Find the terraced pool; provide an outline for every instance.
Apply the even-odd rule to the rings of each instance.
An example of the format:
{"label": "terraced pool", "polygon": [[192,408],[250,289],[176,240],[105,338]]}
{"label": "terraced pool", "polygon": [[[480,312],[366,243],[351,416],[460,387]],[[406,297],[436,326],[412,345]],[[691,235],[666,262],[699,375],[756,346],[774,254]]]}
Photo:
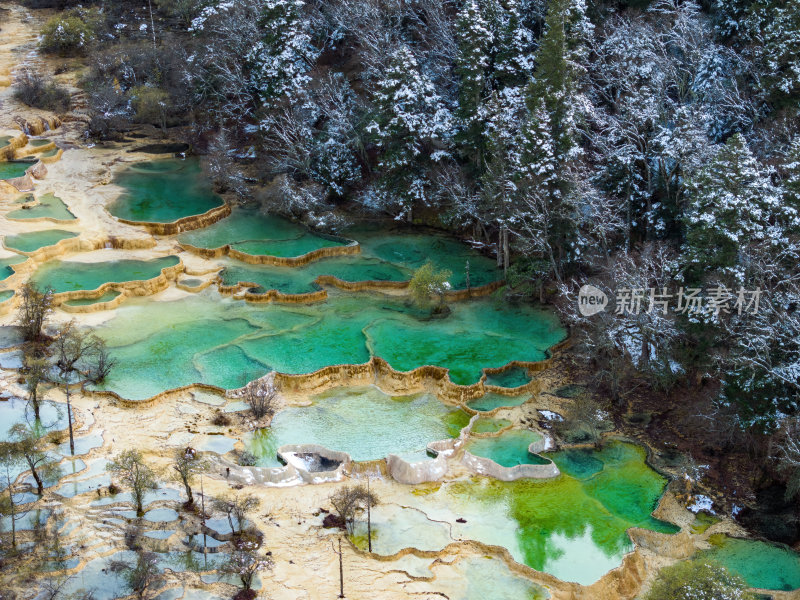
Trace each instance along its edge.
{"label": "terraced pool", "polygon": [[171,222],[188,216],[201,214],[224,203],[213,190],[209,181],[202,175],[202,169],[198,158],[186,159],[167,159],[135,163],[116,175],[113,182],[123,189],[123,193],[114,201],[107,206],[109,213],[116,217],[130,221],[162,223]]}
{"label": "terraced pool", "polygon": [[444,405],[431,394],[419,394],[407,396],[391,396],[372,386],[367,387],[340,388],[312,397],[310,406],[285,408],[276,414],[269,428],[260,430],[248,439],[247,446],[259,459],[259,466],[279,466],[276,456],[277,449],[284,444],[320,444],[329,449],[348,453],[356,461],[378,460],[394,453],[411,462],[427,459],[426,447],[429,442],[457,436],[469,420],[469,415],[458,409]]}
{"label": "terraced pool", "polygon": [[[199,381],[232,389],[271,370],[289,373],[308,373],[329,365],[364,363],[373,355],[383,357],[397,370],[409,370],[422,365],[437,365],[449,368],[452,381],[467,385],[479,380],[483,366],[502,366],[512,360],[539,360],[545,357],[547,349],[564,337],[564,330],[553,313],[528,306],[496,307],[489,299],[452,304],[452,311],[446,318],[431,319],[401,299],[332,292],[327,302],[309,305],[255,305],[222,297],[211,289],[172,302],[156,302],[135,298],[118,309],[115,317],[97,329],[125,368],[114,370],[104,386],[128,398],[146,398],[164,390]],[[96,277],[84,289],[98,281]]]}
{"label": "terraced pool", "polygon": [[147,280],[157,277],[163,269],[178,264],[179,260],[177,256],[169,256],[150,260],[117,260],[101,262],[85,262],[62,260],[49,261],[38,268],[31,279],[43,289],[49,287],[58,293],[81,290],[94,290],[106,283],[113,282],[117,283],[130,281]]}

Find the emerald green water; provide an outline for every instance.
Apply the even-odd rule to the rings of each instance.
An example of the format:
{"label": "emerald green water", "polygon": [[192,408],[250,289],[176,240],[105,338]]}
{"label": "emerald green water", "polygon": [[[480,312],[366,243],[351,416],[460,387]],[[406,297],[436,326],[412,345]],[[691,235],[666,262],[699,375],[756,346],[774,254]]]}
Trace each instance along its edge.
{"label": "emerald green water", "polygon": [[489,299],[454,304],[447,318],[427,320],[415,309],[396,299],[332,292],[327,302],[310,305],[251,304],[223,297],[211,289],[170,303],[133,299],[117,310],[116,316],[95,331],[105,339],[124,368],[113,371],[105,386],[129,398],[146,398],[165,390],[200,381],[228,388],[239,387],[245,379],[251,379],[272,370],[289,373],[308,373],[329,365],[364,363],[373,355],[381,356],[397,370],[409,370],[428,363],[449,368],[452,381],[462,384],[476,383],[484,366],[501,366],[512,360],[541,360],[547,349],[562,339],[565,333],[555,314],[527,306],[497,308]]}
{"label": "emerald green water", "polygon": [[487,392],[486,394],[467,403],[467,406],[477,411],[486,412],[502,407],[509,407],[518,406],[522,404],[530,398],[530,394],[524,394],[516,396],[506,396],[490,392]]}
{"label": "emerald green water", "polygon": [[359,241],[364,258],[376,258],[406,270],[411,273],[430,259],[438,269],[445,269],[451,272],[450,283],[454,289],[462,289],[466,287],[466,262],[470,264],[470,286],[477,287],[502,279],[502,271],[498,269],[494,260],[479,253],[457,239],[433,230],[422,232],[401,228],[386,231],[385,225],[370,228],[360,225],[344,231],[343,235]]}
{"label": "emerald green water", "polygon": [[15,273],[11,266],[17,264],[24,262],[27,258],[26,256],[17,255],[9,257],[0,259],[0,278],[5,279],[9,277]]}
{"label": "emerald green water", "polygon": [[710,537],[713,548],[701,554],[722,564],[732,572],[742,577],[749,586],[757,588],[788,591],[800,588],[800,555],[786,547],[754,540],[740,539],[717,534]]}
{"label": "emerald green water", "polygon": [[66,301],[64,304],[71,306],[84,306],[102,303],[110,301],[114,299],[120,295],[120,292],[112,290],[103,294],[99,298],[93,299],[85,298]]}
{"label": "emerald green water", "polygon": [[[515,560],[564,580],[589,585],[620,564],[623,556],[634,548],[625,531],[634,526],[672,534],[679,528],[653,518],[651,514],[666,485],[666,480],[647,466],[643,448],[622,442],[611,442],[602,451],[591,453],[602,465],[602,469],[584,480],[564,473],[555,479],[543,480],[524,479],[511,482],[503,482],[489,478],[477,478],[418,488],[398,503],[408,508],[398,510],[397,504],[376,506],[372,514],[373,530],[377,532],[373,547],[380,554],[389,554],[407,546],[430,549],[442,548],[451,539],[474,540],[507,548]],[[555,452],[551,456],[560,468],[571,461],[571,457]]]}
{"label": "emerald green water", "polygon": [[198,158],[167,159],[137,163],[120,172],[114,179],[114,183],[125,189],[121,196],[107,206],[108,212],[116,217],[128,220],[147,222],[171,222],[181,218],[204,213],[213,208],[223,204],[222,199],[214,193],[207,178],[202,175],[202,169]]}
{"label": "emerald green water", "polygon": [[485,384],[507,388],[515,388],[526,384],[530,382],[531,378],[526,369],[514,367],[503,372],[494,374],[487,374]]}
{"label": "emerald green water", "polygon": [[59,148],[57,147],[50,150],[44,152],[39,156],[44,157],[52,157],[58,154],[59,150]]}
{"label": "emerald green water", "polygon": [[106,283],[145,280],[152,279],[158,276],[162,269],[178,264],[179,260],[175,255],[151,260],[121,260],[89,263],[57,260],[49,261],[41,266],[33,275],[31,279],[43,289],[49,287],[57,293],[80,290],[94,290]]}
{"label": "emerald green water", "polygon": [[531,444],[542,439],[541,435],[535,432],[526,430],[510,430],[499,436],[488,438],[473,438],[466,444],[466,450],[476,456],[487,458],[504,467],[512,467],[527,464],[532,464],[536,465],[549,464],[549,460],[535,454],[531,454],[528,449]]}
{"label": "emerald green water", "polygon": [[249,450],[258,457],[260,466],[277,466],[276,452],[280,446],[288,444],[320,444],[329,449],[348,453],[356,461],[378,460],[392,453],[413,461],[426,458],[426,447],[429,442],[457,436],[469,418],[463,411],[443,404],[430,394],[419,394],[404,396],[390,396],[374,386],[366,387],[340,388],[312,397],[310,406],[285,408],[276,414],[270,427],[256,432],[245,442]]}
{"label": "emerald green water", "polygon": [[275,289],[287,294],[299,294],[311,292],[320,288],[313,281],[320,275],[331,275],[347,281],[385,280],[396,281],[405,281],[411,277],[413,273],[375,259],[365,259],[357,257],[336,257],[313,262],[301,267],[281,267],[243,264],[233,260],[222,261],[225,266],[221,274],[223,285],[234,285],[239,282],[252,282],[258,284],[260,293],[271,289]]}
{"label": "emerald green water", "polygon": [[184,233],[177,237],[179,241],[196,247],[212,249],[229,244],[237,250],[253,255],[266,255],[284,257],[299,256],[320,248],[347,244],[345,241],[336,241],[316,235],[300,225],[274,215],[266,215],[253,210],[238,209],[234,211],[230,216],[213,224],[209,227]]}
{"label": "emerald green water", "polygon": [[12,211],[7,214],[7,218],[18,219],[49,218],[59,220],[74,220],[76,218],[69,210],[63,201],[51,193],[41,195],[37,204],[29,208],[22,208]]}
{"label": "emerald green water", "polygon": [[28,143],[33,147],[39,147],[47,145],[51,143],[51,140],[47,139],[30,139]]}
{"label": "emerald green water", "polygon": [[500,419],[481,417],[474,422],[471,431],[475,433],[495,433],[511,425],[511,422],[505,419]]}
{"label": "emerald green water", "polygon": [[[312,283],[318,275],[332,275],[347,281],[408,281],[413,275],[414,270],[430,259],[437,267],[451,270],[450,284],[455,288],[464,288],[466,284],[465,264],[470,261],[470,282],[472,286],[479,286],[501,279],[502,275],[493,261],[472,250],[454,238],[437,232],[421,233],[402,230],[377,231],[362,227],[348,230],[345,234],[361,243],[361,254],[324,259],[299,268],[293,268],[244,264],[234,260],[224,261],[225,269],[222,274],[224,285],[233,285],[241,281],[256,282],[262,291],[273,289],[292,294],[309,292],[319,288]],[[341,244],[309,233],[302,227],[275,216],[261,215],[253,211],[238,210],[228,217],[207,228],[181,234],[178,240],[202,248],[216,248],[228,244],[246,253],[280,256],[297,256],[320,247]]]}
{"label": "emerald green water", "polygon": [[11,298],[14,294],[14,290],[3,290],[1,291],[0,292],[0,303],[4,302]]}
{"label": "emerald green water", "polygon": [[7,179],[11,179],[23,176],[28,168],[32,166],[33,162],[27,161],[15,161],[11,162],[0,162],[0,180]]}
{"label": "emerald green water", "polygon": [[9,142],[14,138],[11,136],[0,136],[0,148],[5,146],[9,144]]}
{"label": "emerald green water", "polygon": [[7,248],[24,252],[32,252],[40,248],[53,245],[64,239],[76,237],[80,234],[67,231],[55,229],[25,233],[4,237],[4,243]]}

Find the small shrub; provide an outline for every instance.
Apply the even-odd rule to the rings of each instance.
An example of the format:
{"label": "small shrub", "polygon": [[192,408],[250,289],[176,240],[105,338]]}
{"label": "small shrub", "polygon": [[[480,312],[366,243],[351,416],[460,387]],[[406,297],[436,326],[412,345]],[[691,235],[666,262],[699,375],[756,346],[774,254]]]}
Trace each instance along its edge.
{"label": "small shrub", "polygon": [[231,420],[229,416],[221,412],[217,412],[214,416],[212,420],[212,424],[216,426],[227,426],[231,424]]}
{"label": "small shrub", "polygon": [[114,496],[120,493],[121,492],[121,488],[120,488],[112,482],[113,483],[110,483],[108,487],[108,491],[109,495]]}
{"label": "small shrub", "polygon": [[84,54],[96,38],[102,22],[102,17],[98,9],[90,9],[76,8],[60,15],[54,16],[47,22],[42,30],[42,39],[40,47],[43,52],[67,56]]}
{"label": "small shrub", "polygon": [[47,437],[49,442],[55,445],[59,445],[65,441],[66,435],[64,430],[55,430],[50,432],[49,432]]}
{"label": "small shrub", "polygon": [[433,312],[443,312],[445,307],[445,293],[450,287],[448,280],[452,273],[445,269],[437,270],[429,260],[416,270],[409,284],[409,291],[414,302],[422,309],[429,309]]}
{"label": "small shrub", "polygon": [[168,93],[162,89],[146,85],[141,85],[135,87],[130,90],[130,94],[132,105],[135,111],[134,117],[137,122],[142,123],[146,123],[158,126],[164,131],[166,131],[167,123],[167,109],[170,103],[170,98]]}
{"label": "small shrub", "polygon": [[255,466],[257,462],[257,457],[253,454],[247,451],[242,451],[239,456],[238,463],[242,466]]}
{"label": "small shrub", "polygon": [[644,595],[643,600],[693,600],[699,598],[723,598],[731,600],[755,600],[756,596],[747,591],[747,586],[741,578],[730,573],[725,567],[706,560],[692,560],[680,562],[660,570],[656,579],[648,593]]}
{"label": "small shrub", "polygon": [[69,110],[71,103],[70,93],[64,88],[59,86],[52,80],[47,80],[38,74],[27,70],[17,80],[14,87],[14,97],[19,101],[31,107],[57,112],[65,112]]}

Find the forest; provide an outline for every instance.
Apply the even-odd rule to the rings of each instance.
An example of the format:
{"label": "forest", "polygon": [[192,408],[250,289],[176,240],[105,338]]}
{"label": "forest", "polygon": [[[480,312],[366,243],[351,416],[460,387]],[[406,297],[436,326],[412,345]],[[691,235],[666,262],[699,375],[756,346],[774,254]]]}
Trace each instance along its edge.
{"label": "forest", "polygon": [[[703,484],[718,506],[767,539],[794,545],[800,540],[800,182],[800,0],[178,0],[116,1],[24,0],[29,9],[57,9],[41,33],[40,51],[73,71],[79,63],[80,98],[65,96],[50,73],[29,73],[16,92],[24,103],[42,108],[69,105],[84,121],[87,144],[113,143],[143,125],[166,142],[182,142],[206,159],[215,190],[330,235],[365,217],[448,231],[495,260],[506,284],[492,295],[496,304],[532,302],[553,306],[569,331],[571,344],[559,358],[573,379],[594,389],[601,400],[579,417],[591,424],[607,413],[620,431],[687,455],[686,476]],[[607,309],[587,315],[578,299],[583,286],[592,286],[608,300]]]}

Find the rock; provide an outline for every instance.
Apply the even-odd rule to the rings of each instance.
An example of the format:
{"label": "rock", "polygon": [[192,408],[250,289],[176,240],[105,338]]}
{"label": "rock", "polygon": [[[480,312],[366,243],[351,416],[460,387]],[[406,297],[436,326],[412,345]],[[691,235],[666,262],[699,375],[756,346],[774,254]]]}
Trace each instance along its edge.
{"label": "rock", "polygon": [[31,168],[29,170],[30,175],[37,180],[41,180],[45,178],[47,174],[47,169],[45,165],[40,160]]}

